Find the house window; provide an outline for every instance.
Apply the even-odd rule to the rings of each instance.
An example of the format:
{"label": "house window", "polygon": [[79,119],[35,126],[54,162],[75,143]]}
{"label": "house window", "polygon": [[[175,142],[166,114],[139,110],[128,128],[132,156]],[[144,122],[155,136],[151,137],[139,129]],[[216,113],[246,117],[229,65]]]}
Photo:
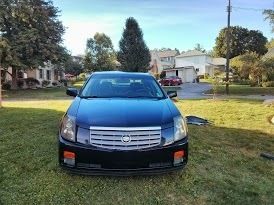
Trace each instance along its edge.
{"label": "house window", "polygon": [[47,70],[47,80],[51,80],[51,71],[49,70]]}
{"label": "house window", "polygon": [[24,72],[22,71],[18,71],[17,74],[18,79],[19,78],[23,78],[24,76]]}
{"label": "house window", "polygon": [[43,79],[43,70],[41,69],[39,69],[39,78],[42,79]]}

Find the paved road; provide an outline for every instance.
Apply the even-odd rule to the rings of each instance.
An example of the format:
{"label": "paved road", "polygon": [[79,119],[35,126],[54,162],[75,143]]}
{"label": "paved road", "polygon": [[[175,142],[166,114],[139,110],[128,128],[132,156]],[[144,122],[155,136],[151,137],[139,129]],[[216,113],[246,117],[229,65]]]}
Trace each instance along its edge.
{"label": "paved road", "polygon": [[204,92],[211,89],[212,87],[212,85],[208,83],[184,83],[181,87],[181,89],[177,91],[178,97],[180,99],[198,99],[207,98],[211,98],[212,96],[203,95]]}

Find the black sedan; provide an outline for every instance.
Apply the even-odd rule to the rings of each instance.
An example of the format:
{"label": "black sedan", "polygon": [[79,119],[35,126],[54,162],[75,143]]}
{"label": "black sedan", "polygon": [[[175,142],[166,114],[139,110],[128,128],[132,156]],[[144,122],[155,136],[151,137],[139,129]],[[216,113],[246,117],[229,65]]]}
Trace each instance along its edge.
{"label": "black sedan", "polygon": [[76,97],[62,119],[59,134],[59,162],[62,167],[73,172],[78,172],[86,174],[115,175],[152,174],[161,173],[181,169],[186,165],[188,158],[188,139],[187,126],[184,118],[180,113],[170,98],[175,97],[177,93],[172,93],[166,94],[158,83],[150,74],[144,73],[103,72],[99,72],[91,75],[80,91],[73,88],[67,89],[67,94]]}

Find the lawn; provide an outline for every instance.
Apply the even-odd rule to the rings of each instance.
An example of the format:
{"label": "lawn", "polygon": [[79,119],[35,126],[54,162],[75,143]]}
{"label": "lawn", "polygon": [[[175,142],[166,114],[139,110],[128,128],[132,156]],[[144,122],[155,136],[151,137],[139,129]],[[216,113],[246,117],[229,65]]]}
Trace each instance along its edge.
{"label": "lawn", "polygon": [[185,170],[170,174],[155,176],[125,177],[105,177],[79,176],[66,173],[59,168],[57,160],[57,132],[59,120],[71,102],[70,100],[43,100],[37,101],[12,101],[4,103],[4,108],[0,110],[0,204],[133,204],[265,204],[274,204],[274,162],[260,157],[260,152],[274,152],[274,126],[269,124],[267,118],[274,113],[274,107],[264,107],[260,101],[234,100],[203,100],[181,101],[176,104],[184,114],[194,114],[205,117],[214,122],[212,126],[205,127],[189,126],[190,146],[189,163]]}
{"label": "lawn", "polygon": [[[229,90],[231,95],[274,95],[274,87],[266,87],[268,88],[260,87],[252,87],[248,85],[235,85],[233,84],[229,86]],[[218,89],[217,94],[225,94],[225,85],[221,85],[216,89]],[[209,94],[212,94],[213,92],[213,90],[210,90],[205,93]]]}
{"label": "lawn", "polygon": [[67,98],[69,99],[67,95],[66,94],[66,88],[62,87],[60,88],[47,88],[33,89],[19,90],[15,90],[3,91],[3,99],[35,99],[33,98],[40,99],[50,99]]}
{"label": "lawn", "polygon": [[[16,100],[25,99],[66,99],[71,99],[70,97],[66,95],[66,88],[64,87],[53,87],[51,88],[42,88],[34,89],[14,90],[9,90],[7,91],[3,90],[2,95],[3,95],[3,99],[18,99]],[[79,89],[82,87],[83,83],[83,81],[79,81],[75,83],[71,86],[78,88]]]}

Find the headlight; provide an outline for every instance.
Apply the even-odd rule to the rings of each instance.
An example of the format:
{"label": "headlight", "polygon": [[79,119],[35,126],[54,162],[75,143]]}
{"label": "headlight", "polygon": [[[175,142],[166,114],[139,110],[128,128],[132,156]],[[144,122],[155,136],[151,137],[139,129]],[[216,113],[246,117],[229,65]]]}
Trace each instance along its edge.
{"label": "headlight", "polygon": [[178,116],[174,118],[174,141],[177,141],[182,139],[187,136],[187,127],[186,122],[184,118],[180,116]]}
{"label": "headlight", "polygon": [[66,139],[71,141],[75,141],[75,137],[76,131],[75,132],[76,128],[75,130],[76,127],[75,122],[75,118],[67,115],[63,118],[61,130],[61,136]]}

